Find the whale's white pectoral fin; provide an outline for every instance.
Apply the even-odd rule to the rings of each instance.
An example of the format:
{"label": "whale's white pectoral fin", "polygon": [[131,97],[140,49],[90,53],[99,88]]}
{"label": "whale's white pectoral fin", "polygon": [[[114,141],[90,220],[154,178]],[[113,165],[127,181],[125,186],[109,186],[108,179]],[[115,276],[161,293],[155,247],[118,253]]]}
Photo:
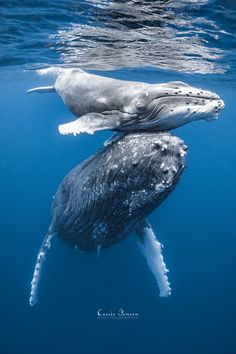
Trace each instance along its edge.
{"label": "whale's white pectoral fin", "polygon": [[29,302],[31,306],[35,305],[37,301],[37,292],[40,278],[44,261],[45,261],[47,251],[50,247],[51,240],[54,234],[52,233],[48,233],[45,237],[38,253],[36,262],[33,275],[33,278],[31,282],[31,289]]}
{"label": "whale's white pectoral fin", "polygon": [[118,124],[117,120],[112,117],[108,117],[100,113],[89,113],[71,122],[65,124],[59,125],[59,129],[58,127],[59,132],[63,135],[71,134],[76,135],[81,133],[85,133],[92,134],[97,131],[114,129],[117,125]]}
{"label": "whale's white pectoral fin", "polygon": [[167,269],[161,252],[162,246],[157,239],[155,234],[151,226],[146,219],[141,226],[136,229],[136,233],[138,237],[138,245],[152,272],[158,284],[160,291],[160,297],[168,297],[171,293],[171,289],[170,284],[168,280],[167,274],[168,270]]}

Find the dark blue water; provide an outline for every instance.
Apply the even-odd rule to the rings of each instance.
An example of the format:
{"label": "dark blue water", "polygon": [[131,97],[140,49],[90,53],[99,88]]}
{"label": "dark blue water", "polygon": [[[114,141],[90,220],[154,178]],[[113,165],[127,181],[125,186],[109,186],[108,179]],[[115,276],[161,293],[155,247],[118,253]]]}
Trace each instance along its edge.
{"label": "dark blue water", "polygon": [[[235,184],[236,177],[235,70],[235,3],[231,1],[99,1],[50,1],[1,1],[1,58],[0,105],[1,111],[0,149],[1,240],[0,354],[94,354],[143,353],[156,354],[236,354],[235,330],[236,326],[236,290],[235,271],[236,267]],[[151,83],[178,80],[217,92],[225,101],[225,108],[217,121],[209,122],[199,121],[180,128],[173,133],[184,139],[188,146],[187,167],[182,179],[173,194],[151,215],[150,220],[164,247],[163,253],[168,267],[173,293],[167,300],[159,298],[155,282],[132,237],[102,253],[98,262],[95,255],[77,253],[55,238],[48,254],[40,285],[38,304],[32,308],[28,303],[31,279],[36,255],[50,222],[50,204],[60,181],[70,169],[96,151],[111,134],[107,132],[75,137],[58,135],[57,125],[73,117],[55,94],[25,95],[26,90],[35,86],[52,84],[53,80],[50,76],[39,76],[34,69],[53,65],[51,64],[82,67],[103,75],[126,80],[137,80]],[[117,312],[119,308],[140,314],[136,320],[99,320],[96,313],[100,309]]]}

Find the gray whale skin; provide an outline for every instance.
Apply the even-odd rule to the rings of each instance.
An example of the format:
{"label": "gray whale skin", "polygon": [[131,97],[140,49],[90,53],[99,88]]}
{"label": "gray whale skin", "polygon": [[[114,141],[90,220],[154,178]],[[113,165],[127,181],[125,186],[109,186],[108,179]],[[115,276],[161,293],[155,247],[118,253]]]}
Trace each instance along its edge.
{"label": "gray whale skin", "polygon": [[52,221],[47,234],[38,255],[32,282],[30,304],[34,305],[37,298],[37,288],[44,258],[52,237],[56,233],[66,244],[87,252],[95,252],[99,255],[100,251],[120,241],[132,233],[136,233],[139,247],[156,279],[160,289],[160,296],[169,296],[171,288],[166,275],[167,271],[161,252],[161,246],[146,218],[169,194],[175,187],[184,169],[184,161],[187,147],[182,140],[167,133],[137,133],[119,136],[108,142],[105,147],[70,171],[63,180],[56,193],[52,205]]}
{"label": "gray whale skin", "polygon": [[185,83],[177,81],[158,84],[120,80],[91,74],[76,68],[71,69],[55,68],[48,68],[45,73],[57,74],[57,78],[53,86],[33,88],[27,93],[36,92],[42,93],[47,92],[56,92],[62,99],[64,103],[76,117],[81,117],[73,121],[59,126],[59,132],[62,134],[79,134],[84,132],[92,134],[97,131],[106,129],[125,132],[144,131],[165,131],[173,129],[193,121],[201,119],[208,120],[216,119],[224,106],[224,103],[217,94],[204,90],[192,87]]}

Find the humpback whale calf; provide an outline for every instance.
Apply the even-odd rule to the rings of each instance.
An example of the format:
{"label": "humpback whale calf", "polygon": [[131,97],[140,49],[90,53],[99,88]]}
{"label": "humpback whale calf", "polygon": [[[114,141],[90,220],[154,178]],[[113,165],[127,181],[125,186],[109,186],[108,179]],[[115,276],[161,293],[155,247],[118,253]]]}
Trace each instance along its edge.
{"label": "humpback whale calf", "polygon": [[180,81],[157,84],[152,84],[113,79],[88,73],[80,69],[59,68],[54,70],[50,71],[58,73],[54,86],[40,87],[29,90],[28,93],[35,92],[56,92],[62,99],[64,103],[76,117],[81,117],[73,121],[59,126],[59,132],[62,134],[78,134],[86,132],[92,134],[97,131],[106,129],[125,132],[146,131],[165,131],[173,129],[183,125],[187,123],[201,119],[209,120],[216,119],[224,104],[218,95],[209,91],[198,89]]}
{"label": "humpback whale calf", "polygon": [[95,252],[98,256],[101,251],[121,241],[131,234],[136,234],[138,245],[148,264],[158,284],[160,291],[160,296],[168,296],[172,290],[166,274],[167,270],[161,251],[161,245],[147,219],[148,215],[163,201],[176,186],[184,169],[185,163],[185,156],[187,147],[181,139],[166,132],[153,133],[149,132],[141,132],[121,135],[104,145],[106,146],[70,171],[63,180],[56,193],[52,203],[52,221],[38,254],[31,284],[30,304],[35,305],[37,298],[37,289],[43,263],[52,238],[56,234],[68,245],[86,252]]}

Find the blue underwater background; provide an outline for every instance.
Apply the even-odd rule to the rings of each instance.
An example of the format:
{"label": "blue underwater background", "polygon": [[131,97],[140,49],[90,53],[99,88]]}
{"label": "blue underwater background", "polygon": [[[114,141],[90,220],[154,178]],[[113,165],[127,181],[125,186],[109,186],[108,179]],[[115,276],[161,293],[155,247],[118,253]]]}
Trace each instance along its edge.
{"label": "blue underwater background", "polygon": [[[114,354],[118,353],[155,354],[236,354],[236,280],[236,216],[235,212],[236,188],[236,125],[235,121],[236,103],[235,40],[236,6],[233,1],[116,1],[63,1],[52,1],[18,1],[0,2],[1,24],[0,115],[1,119],[0,140],[1,247],[0,268],[0,354],[7,354]],[[217,92],[225,102],[225,108],[216,122],[199,121],[177,129],[172,133],[184,139],[188,147],[186,169],[177,188],[150,217],[151,223],[164,247],[163,254],[168,268],[173,294],[168,298],[159,298],[156,283],[132,236],[103,252],[98,261],[95,254],[79,254],[54,237],[42,274],[37,305],[31,308],[28,302],[35,259],[41,243],[50,223],[50,205],[58,185],[69,170],[98,150],[112,132],[101,132],[94,135],[61,136],[56,127],[61,123],[71,120],[72,116],[56,94],[26,95],[28,88],[53,84],[53,77],[37,75],[36,69],[52,65],[78,66],[104,76],[152,83],[180,80],[192,85]],[[140,314],[138,319],[102,320],[97,318],[98,309],[117,312],[120,308]]]}

